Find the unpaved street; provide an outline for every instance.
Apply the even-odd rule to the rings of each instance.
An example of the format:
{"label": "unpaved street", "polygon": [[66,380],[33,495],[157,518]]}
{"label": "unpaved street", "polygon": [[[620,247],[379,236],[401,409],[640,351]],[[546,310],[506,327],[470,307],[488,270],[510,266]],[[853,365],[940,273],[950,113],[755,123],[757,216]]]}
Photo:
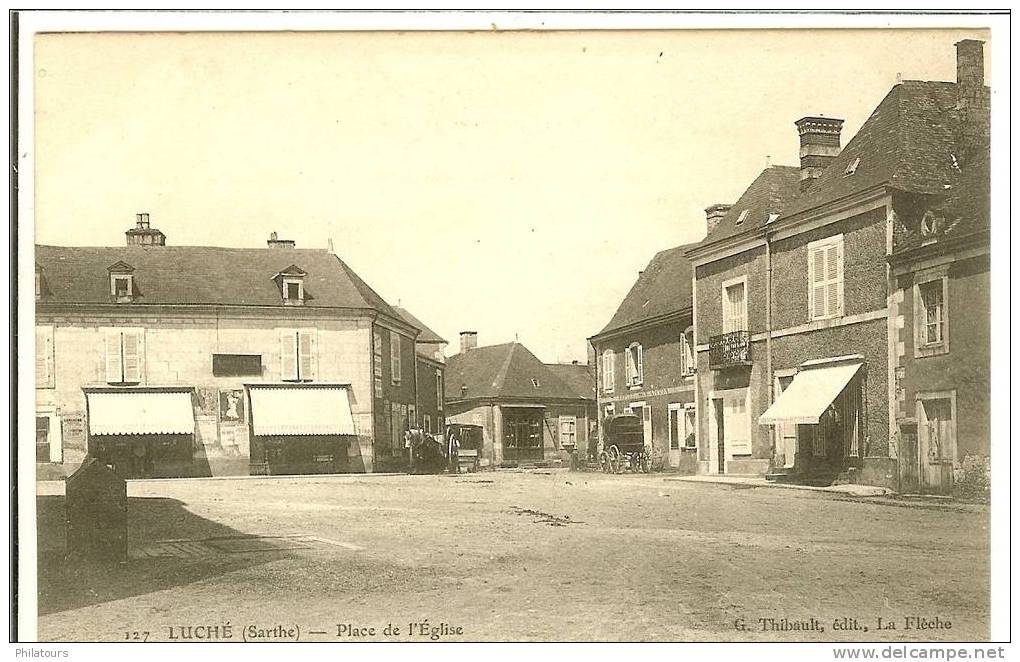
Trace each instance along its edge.
{"label": "unpaved street", "polygon": [[[299,629],[301,641],[429,640],[407,628],[428,619],[426,633],[442,640],[809,640],[964,640],[988,638],[989,553],[987,509],[911,507],[795,490],[670,482],[661,475],[611,476],[561,471],[531,471],[442,476],[330,476],[240,480],[142,481],[128,483],[131,560],[110,570],[62,562],[63,497],[43,490],[39,498],[40,544],[40,640],[117,640],[146,635],[150,641],[200,636],[221,638],[227,623],[233,641],[254,634],[281,635]],[[879,618],[897,629],[877,629]]]}

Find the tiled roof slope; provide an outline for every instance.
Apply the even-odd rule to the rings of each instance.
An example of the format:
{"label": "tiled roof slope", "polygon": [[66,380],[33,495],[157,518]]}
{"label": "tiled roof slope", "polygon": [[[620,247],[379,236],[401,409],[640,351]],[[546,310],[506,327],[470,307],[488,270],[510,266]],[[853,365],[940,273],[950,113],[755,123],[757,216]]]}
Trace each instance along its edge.
{"label": "tiled roof slope", "polygon": [[197,304],[243,306],[283,306],[280,288],[272,278],[292,264],[306,272],[304,287],[306,295],[305,308],[356,308],[373,309],[399,320],[398,314],[338,257],[323,249],[253,249],[189,246],[72,247],[36,245],[36,264],[42,268],[46,286],[43,303],[111,303],[108,267],[120,261],[132,266],[138,301],[127,305],[166,304]]}
{"label": "tiled roof slope", "polygon": [[[952,155],[959,155],[965,146],[958,144],[957,87],[955,83],[931,81],[904,81],[892,88],[858,132],[808,189],[795,200],[783,214],[790,216],[882,184],[910,193],[943,194],[958,174],[953,167]],[[848,165],[860,157],[860,162],[851,176],[845,174]]]}
{"label": "tiled roof slope", "polygon": [[418,328],[421,332],[416,340],[420,343],[446,343],[447,341],[438,335],[438,334],[428,327],[415,316],[402,307],[396,306],[392,307],[401,317],[406,322],[412,326]]}
{"label": "tiled roof slope", "polygon": [[570,386],[578,397],[594,401],[596,397],[596,387],[594,375],[588,364],[546,364],[546,367],[565,383]]}
{"label": "tiled roof slope", "polygon": [[[771,214],[780,214],[800,192],[800,168],[791,166],[772,166],[762,171],[748,187],[725,216],[702,243],[706,244],[762,228]],[[743,214],[743,220],[737,224]]]}
{"label": "tiled roof slope", "polygon": [[[445,384],[445,397],[448,402],[466,399],[523,399],[533,401],[553,399],[581,399],[572,387],[566,383],[521,344],[514,342],[510,343],[475,348],[450,357],[447,362]],[[532,379],[537,380],[538,386],[532,384]]]}
{"label": "tiled roof slope", "polygon": [[692,304],[691,279],[692,275],[691,264],[683,254],[695,244],[679,246],[661,251],[654,256],[626,296],[609,322],[597,335],[602,335],[623,327],[648,319],[690,308]]}

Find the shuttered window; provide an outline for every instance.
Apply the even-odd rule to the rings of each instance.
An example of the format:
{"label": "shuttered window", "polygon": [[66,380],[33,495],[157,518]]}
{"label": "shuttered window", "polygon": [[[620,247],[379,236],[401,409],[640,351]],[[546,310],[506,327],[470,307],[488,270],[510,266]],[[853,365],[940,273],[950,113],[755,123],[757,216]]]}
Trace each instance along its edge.
{"label": "shuttered window", "polygon": [[615,375],[615,353],[612,349],[607,349],[603,352],[602,361],[602,379],[604,392],[612,392],[614,389]]}
{"label": "shuttered window", "polygon": [[725,284],[723,288],[723,333],[730,333],[747,330],[746,282],[741,281],[730,284]]}
{"label": "shuttered window", "polygon": [[627,353],[626,370],[627,383],[631,386],[635,386],[643,384],[643,349],[640,344],[634,343],[628,347]]}
{"label": "shuttered window", "polygon": [[282,381],[312,381],[316,380],[317,366],[316,333],[312,328],[305,330],[281,330],[280,335],[280,372]]}
{"label": "shuttered window", "polygon": [[843,235],[838,235],[808,244],[809,316],[811,320],[843,316]]}
{"label": "shuttered window", "polygon": [[36,388],[54,388],[54,359],[53,326],[36,326]]}
{"label": "shuttered window", "polygon": [[400,384],[402,377],[402,367],[401,363],[400,338],[399,334],[391,331],[390,334],[391,373],[391,380],[393,384]]}
{"label": "shuttered window", "polygon": [[692,375],[695,371],[695,362],[690,337],[688,334],[685,333],[680,335],[680,367],[682,375]]}
{"label": "shuttered window", "polygon": [[141,383],[144,370],[144,329],[108,329],[105,333],[105,364],[106,382],[111,383]]}
{"label": "shuttered window", "polygon": [[383,344],[381,332],[376,328],[373,332],[373,377],[375,398],[383,398]]}
{"label": "shuttered window", "polygon": [[442,411],[444,407],[443,403],[444,399],[444,392],[443,373],[438,368],[436,371],[436,402],[438,411]]}

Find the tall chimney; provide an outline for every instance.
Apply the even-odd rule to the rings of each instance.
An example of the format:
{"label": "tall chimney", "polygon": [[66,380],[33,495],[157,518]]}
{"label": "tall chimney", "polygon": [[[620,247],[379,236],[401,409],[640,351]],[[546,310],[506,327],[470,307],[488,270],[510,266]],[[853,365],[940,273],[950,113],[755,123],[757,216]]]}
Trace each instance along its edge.
{"label": "tall chimney", "polygon": [[707,225],[707,233],[711,234],[715,228],[726,215],[732,207],[732,204],[717,203],[705,208]]}
{"label": "tall chimney", "polygon": [[294,240],[279,239],[277,234],[275,231],[271,233],[267,243],[268,248],[281,248],[285,249],[287,248],[294,249],[296,244]]}
{"label": "tall chimney", "polygon": [[460,351],[462,354],[477,347],[477,332],[473,331],[462,331],[460,334]]}
{"label": "tall chimney", "polygon": [[968,39],[956,43],[957,65],[957,104],[962,132],[962,149],[967,152],[977,149],[987,149],[990,120],[990,99],[984,84],[984,64],[983,51],[984,41]]}
{"label": "tall chimney", "polygon": [[805,191],[822,172],[832,159],[840,153],[840,134],[844,120],[831,118],[808,116],[795,122],[800,136],[800,189]]}
{"label": "tall chimney", "polygon": [[150,227],[150,222],[149,213],[136,213],[136,226],[125,232],[127,245],[161,246],[165,246],[165,236],[161,231]]}

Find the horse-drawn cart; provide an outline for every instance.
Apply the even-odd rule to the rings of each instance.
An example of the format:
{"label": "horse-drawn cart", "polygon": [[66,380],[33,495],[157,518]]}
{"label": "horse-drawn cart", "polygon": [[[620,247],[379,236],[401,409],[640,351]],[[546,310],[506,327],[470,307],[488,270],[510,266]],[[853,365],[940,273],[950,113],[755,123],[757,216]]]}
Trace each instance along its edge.
{"label": "horse-drawn cart", "polygon": [[645,447],[642,420],[633,413],[625,413],[608,418],[605,424],[604,444],[599,460],[602,470],[607,473],[620,473],[627,470],[645,472],[649,472],[649,457]]}

